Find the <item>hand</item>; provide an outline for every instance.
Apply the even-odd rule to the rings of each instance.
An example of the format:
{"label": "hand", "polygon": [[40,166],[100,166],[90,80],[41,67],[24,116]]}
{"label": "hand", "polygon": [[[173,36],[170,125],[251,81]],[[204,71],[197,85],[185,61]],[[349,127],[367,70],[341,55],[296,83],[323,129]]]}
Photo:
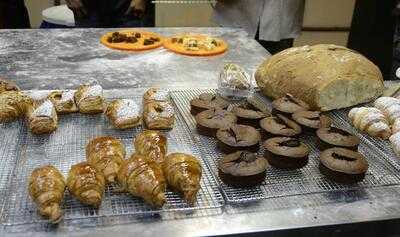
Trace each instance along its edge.
{"label": "hand", "polygon": [[66,3],[69,8],[79,17],[81,17],[87,14],[86,10],[83,5],[81,0],[66,0]]}
{"label": "hand", "polygon": [[131,5],[133,9],[133,13],[135,16],[140,18],[143,17],[144,14],[146,9],[146,0],[132,0]]}

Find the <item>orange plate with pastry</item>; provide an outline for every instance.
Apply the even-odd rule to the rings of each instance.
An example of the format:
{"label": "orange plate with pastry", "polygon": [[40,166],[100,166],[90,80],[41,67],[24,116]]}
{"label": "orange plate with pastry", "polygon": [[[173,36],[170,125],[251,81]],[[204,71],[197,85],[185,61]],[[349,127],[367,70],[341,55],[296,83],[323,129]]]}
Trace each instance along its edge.
{"label": "orange plate with pastry", "polygon": [[193,56],[209,56],[221,54],[225,52],[228,48],[227,43],[223,40],[219,38],[213,37],[207,35],[195,34],[185,34],[183,35],[178,35],[164,40],[163,46],[168,49],[176,53]]}
{"label": "orange plate with pastry", "polygon": [[112,32],[109,32],[102,36],[100,40],[101,43],[110,48],[122,50],[126,50],[137,51],[153,49],[162,46],[163,42],[163,38],[159,35],[155,33],[151,32],[144,31],[132,29],[128,30],[124,30]]}

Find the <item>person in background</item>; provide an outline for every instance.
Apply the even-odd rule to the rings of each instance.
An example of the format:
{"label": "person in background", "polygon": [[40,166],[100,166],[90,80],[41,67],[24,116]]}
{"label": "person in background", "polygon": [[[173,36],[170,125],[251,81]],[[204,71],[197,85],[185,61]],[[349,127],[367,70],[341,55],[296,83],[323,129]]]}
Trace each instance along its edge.
{"label": "person in background", "polygon": [[150,0],[66,0],[67,6],[73,11],[75,20],[75,27],[82,27],[105,28],[128,27],[150,27],[154,26],[154,6]]}
{"label": "person in background", "polygon": [[219,0],[214,8],[213,18],[216,23],[224,27],[240,27],[245,29],[250,36],[255,38],[258,42],[272,54],[293,46],[294,39],[301,33],[304,11],[305,0]]}
{"label": "person in background", "polygon": [[15,29],[31,28],[30,24],[29,15],[25,5],[24,0],[0,0],[0,28]]}

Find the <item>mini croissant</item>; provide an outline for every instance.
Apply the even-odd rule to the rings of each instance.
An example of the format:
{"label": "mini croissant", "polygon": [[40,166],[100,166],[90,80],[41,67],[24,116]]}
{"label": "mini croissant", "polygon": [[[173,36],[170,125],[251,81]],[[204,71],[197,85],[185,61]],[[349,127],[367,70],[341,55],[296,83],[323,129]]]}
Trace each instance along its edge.
{"label": "mini croissant", "polygon": [[87,161],[97,169],[102,172],[105,178],[108,183],[112,183],[116,181],[118,171],[124,159],[126,154],[125,147],[121,141],[112,137],[108,136],[98,137],[91,140],[86,147],[86,157]]}
{"label": "mini croissant", "polygon": [[185,200],[188,204],[193,205],[196,200],[197,194],[200,188],[200,182],[202,173],[202,169],[199,161],[193,156],[187,154],[181,153],[172,153],[167,156],[163,165],[163,169],[168,185],[174,190],[179,192],[183,194]]}
{"label": "mini croissant", "polygon": [[146,130],[136,135],[134,142],[135,151],[139,154],[147,157],[153,159],[157,163],[161,165],[164,161],[167,151],[167,139],[161,132],[152,130]]}
{"label": "mini croissant", "polygon": [[166,185],[164,177],[161,169],[159,165],[152,160],[141,155],[137,154],[133,154],[129,160],[125,160],[118,174],[118,178],[119,182],[123,189],[135,196],[143,198],[145,202],[146,202],[156,207],[162,207],[166,201],[165,194]]}
{"label": "mini croissant", "polygon": [[88,205],[98,208],[101,204],[103,195],[105,188],[105,180],[102,173],[93,166],[86,162],[82,162],[72,166],[68,174],[67,183],[68,188],[71,194],[75,197],[81,202]]}
{"label": "mini croissant", "polygon": [[37,168],[32,172],[29,178],[29,193],[34,202],[37,204],[40,214],[48,218],[53,223],[58,223],[62,218],[62,212],[60,206],[62,202],[66,185],[63,175],[54,167],[49,165]]}

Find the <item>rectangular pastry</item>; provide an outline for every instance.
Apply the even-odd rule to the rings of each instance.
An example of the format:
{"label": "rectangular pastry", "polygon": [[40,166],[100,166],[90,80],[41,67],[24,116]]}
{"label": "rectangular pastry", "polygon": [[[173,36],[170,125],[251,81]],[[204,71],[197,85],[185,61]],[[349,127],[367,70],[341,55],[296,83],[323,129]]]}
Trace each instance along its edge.
{"label": "rectangular pastry", "polygon": [[74,95],[75,101],[78,107],[80,113],[89,114],[91,114],[102,113],[104,104],[103,91],[102,87],[100,85],[96,84],[97,85],[81,85],[75,93]]}
{"label": "rectangular pastry", "polygon": [[32,133],[37,134],[43,134],[50,133],[56,130],[58,125],[58,119],[57,114],[55,108],[53,104],[50,100],[47,100],[42,103],[34,103],[34,105],[29,107],[27,113],[27,120],[28,126]]}
{"label": "rectangular pastry", "polygon": [[174,109],[170,103],[166,101],[152,101],[145,104],[144,103],[143,119],[145,124],[148,129],[156,129],[154,130],[163,129],[172,129],[175,121]]}
{"label": "rectangular pastry", "polygon": [[132,128],[141,125],[141,109],[139,105],[134,101],[130,99],[119,99],[113,101],[108,105],[105,113],[108,118],[115,128],[119,129],[123,129]]}
{"label": "rectangular pastry", "polygon": [[67,90],[65,91],[55,91],[51,93],[48,97],[48,98],[54,105],[57,113],[60,114],[65,114],[78,112],[78,109],[74,99],[74,94],[75,92],[71,90]]}

